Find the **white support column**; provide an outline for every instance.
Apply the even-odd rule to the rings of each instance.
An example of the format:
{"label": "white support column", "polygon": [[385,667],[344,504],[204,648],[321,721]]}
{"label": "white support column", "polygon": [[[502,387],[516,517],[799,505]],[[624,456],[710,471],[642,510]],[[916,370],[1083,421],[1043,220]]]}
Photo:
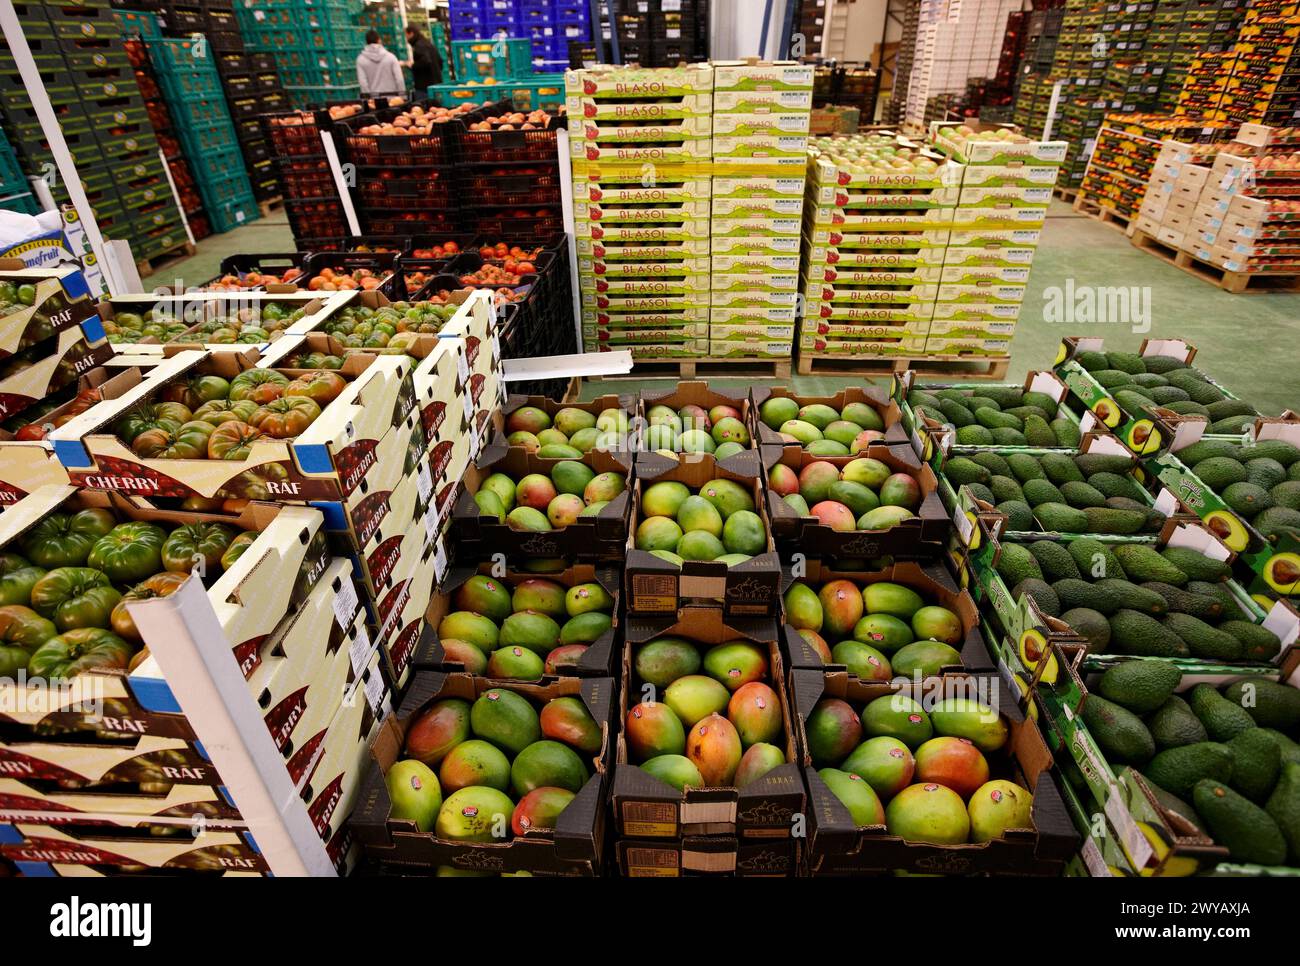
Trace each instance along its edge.
{"label": "white support column", "polygon": [[573,191],[573,169],[567,128],[562,127],[557,130],[557,142],[563,223],[566,236],[571,288],[573,319],[576,335],[578,352],[584,351],[578,266],[576,251],[576,224],[574,216]]}
{"label": "white support column", "polygon": [[69,150],[11,0],[0,0],[0,27],[18,68],[59,171],[74,206],[81,217],[87,240],[103,272],[111,295],[121,294],[124,289],[114,269],[116,262],[109,254],[77,172],[74,160]]}
{"label": "white support column", "polygon": [[360,235],[361,231],[350,192],[350,188],[343,173],[336,146],[332,135],[329,131],[321,130],[320,134],[325,154],[340,198],[343,211],[351,234]]}

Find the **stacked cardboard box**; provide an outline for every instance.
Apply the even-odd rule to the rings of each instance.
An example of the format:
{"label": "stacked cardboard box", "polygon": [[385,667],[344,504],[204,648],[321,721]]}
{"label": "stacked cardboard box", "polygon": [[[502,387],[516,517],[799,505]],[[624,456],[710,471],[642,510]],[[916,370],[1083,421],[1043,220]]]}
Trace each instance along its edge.
{"label": "stacked cardboard box", "polygon": [[1286,124],[1293,121],[1300,106],[1300,22],[1297,18],[1295,5],[1263,4],[1254,5],[1241,25],[1233,71],[1214,117],[1221,120],[1270,124]]}
{"label": "stacked cardboard box", "polygon": [[971,78],[988,78],[996,76],[1009,15],[1017,10],[1020,5],[1008,0],[992,0],[986,3],[974,3],[969,0],[922,0],[915,51],[907,87],[905,117],[909,123],[923,124],[927,106],[934,95],[949,92],[962,92]]}
{"label": "stacked cardboard box", "polygon": [[970,125],[942,122],[931,125],[930,137],[937,148],[961,166],[961,182],[952,211],[952,227],[925,349],[929,356],[973,355],[1006,358],[1025,294],[1032,258],[1067,148],[1065,141],[1033,141],[1009,126]]}
{"label": "stacked cardboard box", "polygon": [[672,69],[600,68],[567,71],[565,77],[574,183],[575,226],[584,345],[587,351],[630,350],[638,360],[707,357],[710,297],[710,169],[714,71],[707,64]]}
{"label": "stacked cardboard box", "polygon": [[1191,231],[1199,196],[1209,180],[1211,157],[1204,149],[1210,146],[1189,144],[1170,139],[1164,142],[1154,165],[1137,216],[1132,225],[1133,231],[1141,231],[1174,248],[1183,248],[1184,237]]}
{"label": "stacked cardboard box", "polygon": [[790,358],[793,354],[796,301],[799,287],[798,259],[814,70],[809,66],[786,62],[768,63],[714,62],[712,138],[713,182],[711,217],[711,276],[709,353],[710,357],[752,359]]}
{"label": "stacked cardboard box", "polygon": [[808,197],[804,217],[805,240],[801,269],[804,306],[800,332],[800,357],[915,356],[924,355],[961,180],[962,166],[896,135],[882,133],[814,141],[808,165]]}

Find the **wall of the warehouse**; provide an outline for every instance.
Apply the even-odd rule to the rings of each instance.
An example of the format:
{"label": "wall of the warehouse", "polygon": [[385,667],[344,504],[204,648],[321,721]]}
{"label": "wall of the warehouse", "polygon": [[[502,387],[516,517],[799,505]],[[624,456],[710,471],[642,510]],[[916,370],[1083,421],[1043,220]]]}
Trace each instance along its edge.
{"label": "wall of the warehouse", "polygon": [[764,16],[769,0],[713,0],[710,4],[710,54],[713,59],[735,59],[756,56],[772,59],[779,55],[781,34],[784,28],[786,7],[795,0],[770,0],[771,10],[766,46],[760,51]]}

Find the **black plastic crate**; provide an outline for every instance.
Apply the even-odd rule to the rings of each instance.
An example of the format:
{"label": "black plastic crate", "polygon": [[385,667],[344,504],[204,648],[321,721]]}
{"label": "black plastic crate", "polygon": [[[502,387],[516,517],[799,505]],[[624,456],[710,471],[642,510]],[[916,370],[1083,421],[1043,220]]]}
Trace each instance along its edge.
{"label": "black plastic crate", "polygon": [[166,25],[170,31],[180,34],[200,33],[205,30],[206,22],[202,6],[188,6],[170,5],[166,11]]}
{"label": "black plastic crate", "polygon": [[239,52],[245,49],[242,35],[236,31],[220,31],[209,28],[206,34],[209,46],[215,52]]}
{"label": "black plastic crate", "polygon": [[[459,140],[461,162],[467,164],[503,164],[515,162],[550,162],[558,165],[557,131],[565,124],[561,116],[549,116],[545,128],[529,130],[505,130],[471,131],[463,118],[458,118],[448,125],[456,127]],[[498,116],[505,108],[501,104],[483,107],[480,118]],[[512,103],[508,110],[515,110]]]}
{"label": "black plastic crate", "polygon": [[456,212],[440,208],[414,208],[406,205],[398,211],[386,206],[383,210],[365,209],[357,213],[365,233],[381,235],[395,235],[414,231],[455,234],[461,233],[462,225]]}
{"label": "black plastic crate", "polygon": [[295,157],[291,158],[276,157],[274,161],[278,179],[287,198],[300,199],[327,199],[338,205],[337,188],[327,162],[322,158]]}
{"label": "black plastic crate", "polygon": [[355,194],[359,204],[376,208],[408,207],[431,207],[454,208],[457,204],[455,169],[447,166],[386,167],[357,165],[355,169]]}
{"label": "black plastic crate", "polygon": [[[223,76],[222,80],[229,98],[243,97],[257,94],[258,90],[251,74],[233,74]],[[257,115],[244,115],[248,117]]]}
{"label": "black plastic crate", "polygon": [[299,245],[305,249],[309,247],[303,242],[302,238],[339,237],[346,235],[347,228],[337,198],[320,198],[298,199],[286,197],[284,201],[286,215],[292,232]]}
{"label": "black plastic crate", "polygon": [[675,67],[684,63],[691,63],[697,59],[695,52],[696,48],[693,40],[688,39],[679,41],[665,40],[655,40],[650,43],[651,53],[651,65],[659,67]]}
{"label": "black plastic crate", "polygon": [[381,121],[376,115],[362,115],[338,122],[336,126],[350,161],[357,165],[443,165],[455,162],[454,140],[460,132],[455,122],[441,124],[428,134],[416,135],[380,135],[359,133],[361,128]]}
{"label": "black plastic crate", "polygon": [[523,162],[510,164],[466,164],[457,169],[461,178],[462,197],[488,200],[503,205],[526,205],[559,204],[561,200],[560,177],[557,164]]}
{"label": "black plastic crate", "polygon": [[256,71],[275,71],[277,67],[274,55],[266,52],[248,51],[246,55],[250,65],[250,69]]}
{"label": "black plastic crate", "polygon": [[563,230],[563,217],[561,205],[531,208],[504,206],[469,206],[464,209],[464,222],[466,228],[477,233],[507,238],[547,236]]}

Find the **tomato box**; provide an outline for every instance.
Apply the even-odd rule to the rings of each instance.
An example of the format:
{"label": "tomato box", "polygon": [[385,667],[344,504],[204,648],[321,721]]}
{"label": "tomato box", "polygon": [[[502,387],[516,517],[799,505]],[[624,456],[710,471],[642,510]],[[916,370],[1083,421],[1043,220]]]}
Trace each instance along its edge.
{"label": "tomato box", "polygon": [[390,429],[399,426],[416,405],[410,374],[415,362],[408,356],[374,356],[333,401],[326,403],[315,420],[292,439],[260,438],[250,444],[247,459],[233,460],[144,458],[137,455],[111,430],[114,422],[137,408],[159,401],[170,387],[192,377],[215,375],[230,381],[254,366],[254,357],[231,352],[211,353],[183,352],[160,364],[151,375],[114,399],[106,400],[51,434],[56,454],[78,485],[94,489],[120,489],[151,496],[246,498],[285,498],[297,500],[337,500],[350,495],[373,465],[379,442]]}
{"label": "tomato box", "polygon": [[196,834],[188,823],[168,828],[179,830],[181,834],[141,836],[90,825],[53,826],[22,823],[0,825],[0,856],[16,863],[32,862],[136,868],[200,871],[209,872],[233,869],[260,873],[270,871],[248,832],[205,830]]}
{"label": "tomato box", "polygon": [[[628,838],[674,838],[685,835],[725,835],[748,839],[782,840],[796,837],[796,817],[805,811],[805,793],[798,766],[801,754],[787,696],[785,663],[780,651],[778,622],[768,619],[732,621],[715,607],[692,607],[675,616],[657,620],[629,619],[620,667],[619,729],[611,799],[618,834]],[[777,694],[782,717],[781,738],[770,743],[781,751],[785,761],[741,788],[734,785],[678,789],[656,778],[632,761],[636,741],[628,735],[629,726],[651,707],[670,709],[646,697],[654,694],[654,685],[643,680],[637,672],[636,658],[639,648],[665,636],[698,644],[700,652],[721,644],[745,643],[765,658],[760,680]],[[702,721],[692,725],[692,730],[703,725]]]}
{"label": "tomato box", "polygon": [[[611,678],[564,679],[546,686],[493,682],[466,674],[420,671],[413,677],[401,706],[382,723],[371,745],[370,761],[350,826],[367,858],[394,872],[431,874],[440,865],[468,871],[504,873],[529,872],[535,875],[600,876],[605,838],[605,797],[614,741],[612,721],[616,705],[615,684]],[[558,698],[577,698],[600,729],[600,748],[589,758],[583,757],[590,776],[559,815],[554,829],[534,828],[488,841],[464,841],[439,838],[435,831],[420,831],[412,821],[395,817],[384,775],[403,757],[407,736],[418,715],[437,702],[452,699],[472,704],[500,691],[510,691],[524,698],[536,708]]]}
{"label": "tomato box", "polygon": [[[940,701],[952,699],[985,706],[981,716],[997,714],[1006,738],[999,748],[985,751],[992,775],[1013,781],[1032,793],[1031,828],[1007,830],[1003,836],[983,843],[939,844],[911,841],[889,833],[883,825],[858,826],[816,770],[810,755],[804,759],[804,774],[809,791],[808,863],[813,876],[848,875],[896,870],[964,875],[993,874],[1059,876],[1066,861],[1077,851],[1079,840],[1055,781],[1053,760],[1035,724],[1024,716],[1015,698],[997,677],[968,676],[933,679],[919,689],[909,688],[904,692],[928,712]],[[855,710],[893,693],[888,685],[872,684],[798,668],[791,673],[791,695],[804,749],[808,718],[821,700],[847,701]]]}
{"label": "tomato box", "polygon": [[[567,590],[583,584],[597,583],[610,599],[611,625],[591,642],[583,641],[585,649],[573,664],[563,664],[546,672],[536,683],[550,683],[561,677],[607,677],[611,674],[616,645],[622,634],[618,613],[621,594],[621,572],[615,567],[595,567],[589,564],[575,564],[558,573],[542,575],[510,571],[497,578],[495,564],[481,563],[476,567],[458,567],[450,571],[429,602],[422,631],[412,663],[416,668],[456,672],[470,672],[464,662],[447,656],[440,638],[440,628],[445,617],[458,609],[456,598],[458,592],[472,577],[479,576],[495,581],[513,594],[517,586],[528,581],[554,583]],[[551,615],[561,624],[561,617]]]}
{"label": "tomato box", "polygon": [[[449,565],[446,529],[430,533],[420,552],[408,554],[402,561],[398,572],[389,577],[376,599],[375,606],[377,628],[376,637],[380,644],[385,673],[395,689],[404,687],[412,670],[414,655],[424,629],[425,613],[436,586],[446,575]],[[430,513],[425,521],[436,519]],[[445,519],[436,526],[445,526]]]}
{"label": "tomato box", "polygon": [[[832,581],[848,581],[863,591],[872,584],[884,582],[898,584],[916,591],[927,605],[939,606],[956,615],[960,623],[960,639],[947,642],[960,653],[960,664],[944,667],[942,673],[946,674],[959,669],[966,672],[988,672],[996,668],[980,628],[979,610],[969,592],[958,585],[944,563],[903,561],[878,571],[847,570],[825,560],[811,559],[802,564],[800,575],[783,574],[783,594],[797,581],[815,590]],[[858,676],[839,663],[826,664],[816,648],[799,633],[798,617],[787,602],[784,635],[790,667],[823,669],[828,674],[844,674],[851,680],[858,680]],[[832,649],[838,641],[824,639]],[[819,633],[822,628],[805,628]]]}
{"label": "tomato box", "polygon": [[[842,559],[869,559],[887,554],[907,558],[932,557],[942,553],[951,529],[951,520],[938,495],[938,479],[930,466],[921,462],[908,443],[871,446],[857,455],[881,461],[894,472],[910,475],[918,484],[921,500],[913,516],[882,530],[837,530],[819,521],[817,515],[803,516],[769,486],[767,493],[767,509],[778,544],[812,556],[830,556]],[[813,463],[835,463],[800,450],[792,448],[762,447],[764,473],[769,477],[774,467],[781,464],[799,475]]]}
{"label": "tomato box", "polygon": [[164,737],[152,735],[132,735],[128,741],[111,744],[100,741],[77,741],[75,734],[72,741],[65,735],[62,740],[9,741],[0,745],[0,771],[11,777],[76,783],[80,787],[164,783],[199,785],[222,785],[221,779],[212,764],[196,747],[192,739]]}
{"label": "tomato box", "polygon": [[65,387],[74,384],[80,377],[106,362],[113,354],[113,347],[102,335],[93,341],[87,337],[86,327],[73,326],[8,358],[0,370],[0,419],[5,419],[28,408],[57,393]]}
{"label": "tomato box", "polygon": [[[676,615],[684,606],[720,606],[728,617],[771,617],[780,611],[780,567],[763,508],[763,492],[758,461],[751,451],[718,462],[711,454],[691,454],[672,465],[665,459],[661,470],[640,467],[633,488],[633,508],[624,550],[627,613],[648,616]],[[679,565],[636,547],[636,534],[640,523],[643,491],[657,482],[677,482],[697,491],[713,480],[726,480],[738,484],[751,498],[765,529],[765,550],[743,562],[728,566],[725,562],[688,560]]]}
{"label": "tomato box", "polygon": [[21,259],[0,259],[0,360],[27,349],[66,329],[80,325],[87,341],[94,342],[103,337],[102,325],[98,320],[95,303],[80,269],[75,266],[60,266],[49,268],[27,268]]}
{"label": "tomato box", "polygon": [[691,835],[676,840],[618,839],[615,844],[620,873],[626,877],[671,878],[690,876],[771,877],[786,878],[796,876],[800,870],[801,852],[799,840],[738,839],[734,836],[697,836]]}
{"label": "tomato box", "polygon": [[173,824],[188,823],[196,818],[215,828],[245,825],[237,809],[228,801],[223,790],[214,786],[171,784],[163,791],[133,793],[99,789],[63,789],[38,780],[7,777],[0,779],[0,822],[59,825],[72,824],[109,824],[121,827],[158,827],[151,819],[171,819]]}
{"label": "tomato box", "polygon": [[435,494],[427,455],[413,471],[405,475],[393,490],[373,494],[376,513],[349,517],[347,529],[330,532],[331,539],[338,552],[349,556],[357,567],[354,577],[373,597],[398,566],[404,554],[419,552],[425,539],[423,518]]}
{"label": "tomato box", "polygon": [[469,370],[465,355],[465,342],[458,338],[439,339],[438,345],[416,365],[413,374],[413,383],[420,415],[427,439],[432,443],[449,440],[466,432],[468,425],[474,418],[474,403],[471,393],[466,391],[461,373]]}
{"label": "tomato box", "polygon": [[[784,387],[764,387],[756,386],[751,389],[750,427],[760,446],[777,446],[801,450],[801,444],[783,438],[779,432],[762,421],[763,406],[771,399],[783,398],[792,400],[801,408],[815,405],[826,406],[842,414],[847,407],[855,404],[868,407],[875,412],[881,423],[884,443],[890,445],[907,441],[907,436],[901,422],[902,414],[898,406],[885,393],[873,386],[850,386],[830,396],[796,395],[793,391]],[[841,466],[853,457],[823,457],[834,464]]]}
{"label": "tomato box", "polygon": [[452,528],[458,556],[464,559],[484,559],[500,552],[511,558],[522,556],[561,557],[584,560],[618,561],[622,558],[630,502],[627,480],[631,470],[629,455],[593,449],[578,460],[598,475],[615,474],[623,480],[623,486],[597,514],[579,517],[561,528],[541,530],[517,529],[493,515],[482,511],[474,497],[486,480],[495,474],[503,474],[517,484],[530,475],[549,477],[559,461],[544,459],[521,448],[489,445],[477,462],[466,470],[463,489],[453,507]]}

